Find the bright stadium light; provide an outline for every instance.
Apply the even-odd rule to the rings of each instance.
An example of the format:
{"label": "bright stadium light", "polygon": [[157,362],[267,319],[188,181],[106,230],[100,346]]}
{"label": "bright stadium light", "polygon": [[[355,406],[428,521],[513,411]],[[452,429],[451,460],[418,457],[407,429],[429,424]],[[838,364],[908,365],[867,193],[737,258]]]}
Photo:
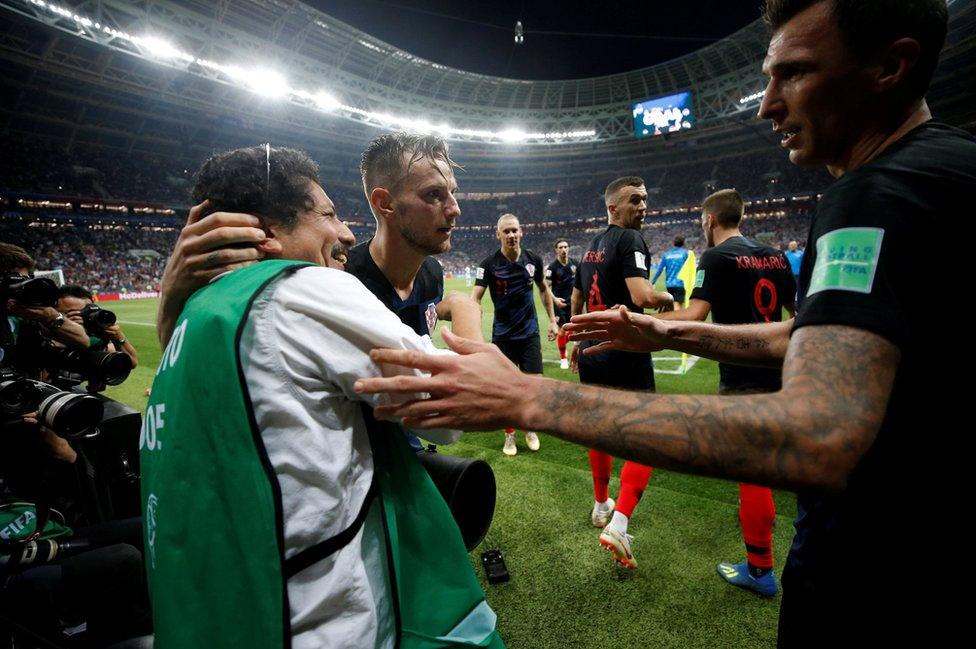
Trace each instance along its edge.
{"label": "bright stadium light", "polygon": [[[337,114],[347,119],[367,123],[389,129],[402,129],[425,133],[436,133],[448,138],[471,139],[495,143],[548,143],[572,140],[590,140],[596,138],[596,130],[584,129],[561,132],[528,132],[512,127],[500,130],[466,128],[442,122],[434,124],[424,119],[398,114],[394,108],[389,112],[381,113],[342,103],[339,99],[325,91],[311,92],[307,90],[292,88],[285,77],[276,71],[264,68],[247,69],[237,65],[199,58],[179,49],[173,42],[161,36],[135,36],[111,26],[76,13],[70,8],[42,0],[23,0],[26,4],[30,4],[55,16],[72,21],[85,29],[97,31],[110,37],[109,41],[122,41],[133,45],[143,57],[170,65],[184,63],[188,72],[199,75],[203,69],[219,75],[224,83],[228,82],[263,96],[273,98],[287,98],[295,104]],[[387,50],[361,39],[360,44],[369,49],[389,55]],[[103,45],[114,48],[119,46],[103,40]],[[448,69],[438,64],[432,64],[435,69]],[[84,30],[79,29],[75,35],[82,35]]]}
{"label": "bright stadium light", "polygon": [[323,91],[314,95],[313,100],[320,109],[327,111],[332,111],[341,107],[342,103],[332,95]]}
{"label": "bright stadium light", "polygon": [[278,98],[286,96],[290,90],[286,79],[281,75],[273,70],[262,68],[258,68],[247,71],[244,80],[250,90],[258,94],[272,98]]}
{"label": "bright stadium light", "polygon": [[182,58],[183,53],[172,44],[166,40],[156,37],[148,36],[150,37],[142,37],[138,39],[137,44],[141,46],[144,51],[150,55],[159,58],[169,59],[176,58]]}
{"label": "bright stadium light", "polygon": [[765,94],[765,90],[763,90],[740,98],[739,103],[742,104],[746,104],[763,98]]}
{"label": "bright stadium light", "polygon": [[514,128],[509,128],[498,133],[497,135],[502,141],[510,143],[517,143],[525,140],[529,137],[525,132]]}

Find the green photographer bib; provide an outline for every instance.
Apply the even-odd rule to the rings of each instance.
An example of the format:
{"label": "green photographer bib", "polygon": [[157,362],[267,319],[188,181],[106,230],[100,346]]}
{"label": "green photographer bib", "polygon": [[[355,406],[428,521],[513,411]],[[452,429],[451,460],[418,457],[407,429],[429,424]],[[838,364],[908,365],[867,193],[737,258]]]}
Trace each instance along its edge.
{"label": "green photographer bib", "polygon": [[274,279],[308,264],[268,260],[231,273],[194,294],[181,314],[158,368],[140,435],[143,513],[147,569],[158,649],[232,647],[236,649],[267,649],[291,647],[287,577],[323,559],[350,542],[369,513],[379,511],[385,534],[396,629],[395,645],[407,649],[432,649],[436,647],[504,647],[495,629],[495,615],[485,601],[450,511],[403,438],[392,426],[373,421],[369,408],[363,407],[374,459],[374,479],[367,502],[353,526],[336,536],[285,560],[281,503],[278,482],[254,419],[238,350],[252,302]]}

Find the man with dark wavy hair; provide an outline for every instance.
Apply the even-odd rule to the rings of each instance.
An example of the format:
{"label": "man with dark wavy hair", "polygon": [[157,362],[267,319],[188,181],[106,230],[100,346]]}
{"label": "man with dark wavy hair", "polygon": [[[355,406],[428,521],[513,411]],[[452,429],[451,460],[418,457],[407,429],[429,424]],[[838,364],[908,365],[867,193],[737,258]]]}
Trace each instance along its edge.
{"label": "man with dark wavy hair", "polygon": [[[492,611],[485,602],[450,511],[399,431],[373,420],[370,408],[382,402],[354,395],[351,383],[363,372],[379,377],[381,369],[369,359],[368,350],[378,345],[433,352],[435,347],[404,324],[333,258],[336,245],[355,243],[319,182],[317,165],[301,151],[265,146],[230,151],[211,157],[198,172],[191,225],[211,213],[254,214],[265,237],[257,245],[266,260],[221,274],[190,297],[176,319],[155,378],[140,440],[146,557],[158,647],[427,647],[465,643],[501,648]],[[439,444],[457,440],[460,431],[441,430],[427,436]]]}
{"label": "man with dark wavy hair", "polygon": [[944,528],[966,508],[958,481],[965,471],[958,423],[967,416],[960,394],[932,377],[951,375],[945,359],[931,356],[932,331],[941,321],[920,306],[929,292],[915,262],[915,246],[935,232],[958,229],[976,185],[976,141],[963,131],[933,121],[924,96],[947,31],[946,0],[769,0],[765,12],[773,34],[762,69],[769,79],[758,116],[769,120],[795,165],[824,165],[837,179],[818,203],[801,268],[797,318],[780,324],[718,325],[700,322],[670,322],[616,308],[585,314],[569,325],[575,338],[605,341],[587,352],[620,349],[645,352],[667,347],[731,363],[782,366],[782,388],[776,393],[740,396],[650,395],[562,383],[521,374],[493,347],[444,336],[460,357],[432,357],[386,350],[373,351],[373,359],[433,371],[431,378],[368,379],[357,383],[357,391],[425,391],[433,398],[379,410],[382,415],[403,417],[406,425],[490,430],[506,424],[527,427],[646,464],[798,491],[796,536],[784,570],[778,644],[782,647],[873,646],[950,646],[959,642],[965,617],[955,599],[960,568],[942,566]]}

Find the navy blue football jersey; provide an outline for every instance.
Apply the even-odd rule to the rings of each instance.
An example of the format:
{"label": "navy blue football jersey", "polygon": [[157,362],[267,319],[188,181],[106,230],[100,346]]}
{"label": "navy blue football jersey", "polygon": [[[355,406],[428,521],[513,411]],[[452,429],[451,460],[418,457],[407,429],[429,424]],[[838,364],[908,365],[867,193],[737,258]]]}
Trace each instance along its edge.
{"label": "navy blue football jersey", "polygon": [[523,248],[516,262],[512,262],[499,250],[481,262],[476,274],[476,286],[488,287],[494,306],[493,341],[525,339],[538,334],[539,330],[533,295],[533,284],[544,282],[544,266],[541,257]]}
{"label": "navy blue football jersey", "polygon": [[556,259],[546,268],[546,278],[550,281],[553,294],[568,301],[571,299],[575,275],[580,262],[569,257],[565,265],[561,263]]}
{"label": "navy blue football jersey", "polygon": [[420,336],[433,334],[437,322],[436,305],[442,300],[444,287],[443,268],[433,257],[426,257],[415,278],[412,292],[407,299],[402,299],[374,261],[369,251],[371,239],[350,249],[345,269],[360,280],[386,307],[397,315],[401,321],[412,329]]}

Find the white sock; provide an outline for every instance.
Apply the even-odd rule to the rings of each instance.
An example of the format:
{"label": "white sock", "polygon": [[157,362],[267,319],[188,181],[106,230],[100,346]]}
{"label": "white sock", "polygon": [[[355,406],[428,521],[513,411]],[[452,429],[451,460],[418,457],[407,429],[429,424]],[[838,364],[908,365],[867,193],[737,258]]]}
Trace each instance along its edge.
{"label": "white sock", "polygon": [[618,510],[614,512],[613,516],[609,525],[613,527],[617,531],[622,534],[626,534],[628,528],[629,518]]}
{"label": "white sock", "polygon": [[605,511],[609,510],[609,499],[604,501],[595,501],[596,507],[599,511]]}

